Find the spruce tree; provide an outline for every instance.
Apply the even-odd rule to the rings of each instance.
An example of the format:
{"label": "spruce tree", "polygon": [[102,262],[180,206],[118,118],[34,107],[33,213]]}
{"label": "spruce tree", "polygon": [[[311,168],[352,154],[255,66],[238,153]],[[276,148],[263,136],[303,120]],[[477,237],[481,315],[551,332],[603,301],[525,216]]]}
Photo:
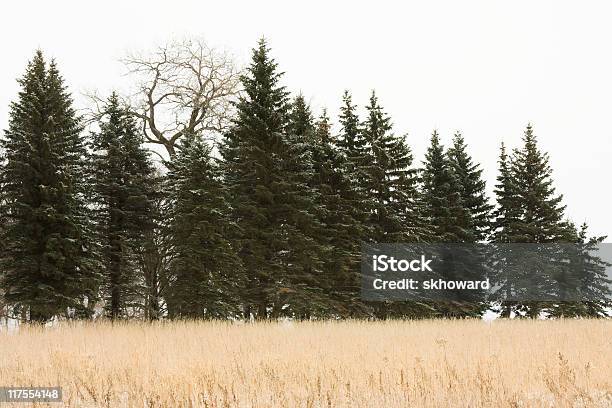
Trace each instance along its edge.
{"label": "spruce tree", "polygon": [[[473,159],[468,153],[464,138],[460,132],[456,132],[453,138],[452,145],[447,151],[450,168],[457,183],[461,199],[462,212],[464,216],[457,218],[457,225],[463,232],[463,243],[468,245],[459,245],[454,247],[452,265],[454,275],[466,280],[482,280],[485,276],[485,265],[489,257],[485,247],[481,244],[488,238],[491,228],[491,213],[493,206],[489,204],[486,192],[486,184],[482,177],[482,170],[478,163],[474,163]],[[485,308],[484,300],[485,296],[483,291],[461,291],[463,315],[478,316]]]}
{"label": "spruce tree", "polygon": [[101,268],[104,279],[102,289],[108,316],[114,319],[126,316],[128,309],[142,306],[143,277],[140,272],[138,258],[139,248],[145,237],[145,232],[151,228],[152,212],[152,187],[154,170],[147,153],[142,146],[142,136],[137,128],[135,121],[126,108],[121,107],[117,96],[114,92],[107,102],[99,123],[100,131],[92,135],[91,140],[94,201],[96,205],[97,233],[101,247]]}
{"label": "spruce tree", "polygon": [[[524,132],[522,148],[514,150],[512,156],[506,163],[505,156],[500,164],[499,188],[496,192],[498,200],[496,240],[500,242],[531,244],[547,244],[576,242],[577,236],[575,228],[564,219],[565,206],[562,205],[562,195],[557,195],[553,186],[552,171],[550,167],[548,155],[539,149],[530,123]],[[533,247],[525,247],[520,260],[506,257],[506,271],[509,280],[529,282],[529,287],[521,289],[526,290],[542,289],[550,285],[556,272],[555,263],[548,252],[543,256]],[[509,316],[513,310],[517,313],[531,317],[537,317],[546,304],[536,299],[528,299],[524,302],[507,304],[502,312],[503,316]],[[533,266],[528,271],[514,266],[527,263]],[[529,292],[522,295],[530,298]]]}
{"label": "spruce tree", "polygon": [[316,283],[321,272],[320,246],[316,239],[317,223],[312,192],[308,184],[312,179],[312,161],[310,149],[302,137],[289,129],[289,115],[290,105],[287,91],[279,83],[282,73],[278,72],[277,65],[270,56],[266,42],[262,39],[254,50],[252,62],[243,78],[244,93],[237,105],[237,115],[232,128],[226,135],[221,151],[225,162],[225,178],[230,188],[235,220],[240,226],[239,251],[248,279],[245,295],[246,315],[254,315],[258,318],[276,317],[282,314],[305,313],[311,304],[311,300],[322,292]]}
{"label": "spruce tree", "polygon": [[472,158],[467,151],[467,146],[461,133],[457,132],[454,136],[452,145],[447,152],[451,169],[459,184],[462,207],[467,213],[466,223],[463,227],[466,237],[465,242],[483,242],[487,237],[491,228],[491,212],[493,207],[489,202],[486,193],[486,184],[482,177],[482,170],[478,163],[474,163]]}
{"label": "spruce tree", "polygon": [[211,148],[198,136],[192,136],[184,139],[174,159],[168,163],[167,185],[168,185],[170,211],[169,225],[170,238],[174,253],[169,267],[171,275],[166,297],[171,317],[194,318],[235,318],[242,312],[239,293],[244,277],[240,260],[230,239],[236,233],[237,227],[230,219],[229,199],[227,189],[222,182],[219,167],[211,155]]}
{"label": "spruce tree", "polygon": [[4,271],[2,282],[6,299],[15,309],[25,311],[30,321],[42,323],[58,315],[90,316],[96,297],[98,278],[92,253],[92,231],[85,199],[88,190],[85,159],[86,155],[80,120],[72,106],[72,101],[54,62],[47,64],[41,51],[37,51],[19,82],[21,89],[17,101],[11,104],[9,126],[0,142],[6,158],[0,170],[2,213],[6,223],[2,238],[6,246],[0,257],[0,269]]}
{"label": "spruce tree", "polygon": [[230,189],[233,209],[233,219],[242,228],[238,243],[238,248],[246,273],[246,286],[242,292],[245,305],[245,318],[254,315],[259,318],[266,318],[283,266],[277,258],[277,248],[281,247],[281,239],[273,212],[274,201],[273,180],[280,173],[279,164],[275,157],[282,141],[282,134],[285,130],[289,107],[286,89],[278,84],[281,74],[277,72],[277,65],[269,58],[266,43],[261,41],[257,49],[253,49],[253,60],[242,80],[245,92],[237,104],[237,115],[233,127],[225,136],[221,150],[224,160],[225,179]]}
{"label": "spruce tree", "polygon": [[289,111],[287,129],[287,134],[301,139],[301,143],[309,143],[312,145],[313,141],[314,143],[313,136],[315,129],[314,119],[310,107],[306,102],[303,95],[299,94],[291,103]]}
{"label": "spruce tree", "polygon": [[[564,219],[564,213],[565,207],[562,203],[562,195],[556,195],[552,177],[552,170],[549,165],[548,155],[539,149],[530,123],[524,133],[522,149],[514,149],[512,161],[512,171],[516,185],[521,186],[517,191],[518,202],[521,216],[516,225],[516,237],[518,242],[544,244],[560,242],[571,242],[575,240],[575,231]],[[555,274],[553,263],[547,256],[543,260],[536,251],[532,250],[528,254],[529,262],[532,266],[528,278],[531,286],[539,288],[547,286],[551,280],[551,275]],[[538,317],[540,312],[547,304],[536,299],[529,299],[522,306],[527,316],[533,318]]]}
{"label": "spruce tree", "polygon": [[341,130],[339,136],[333,140],[334,146],[341,154],[342,162],[342,172],[347,178],[353,192],[352,199],[352,217],[365,227],[364,235],[359,238],[364,240],[371,241],[371,233],[368,229],[369,211],[370,206],[369,201],[369,193],[367,190],[367,178],[366,167],[368,163],[368,149],[367,142],[362,131],[362,126],[350,93],[346,90],[343,95],[339,119]]}
{"label": "spruce tree", "polygon": [[327,314],[332,310],[329,289],[329,277],[323,269],[324,260],[332,254],[327,232],[321,221],[324,216],[326,209],[321,200],[321,190],[317,178],[314,159],[317,148],[315,137],[315,124],[310,108],[300,93],[291,103],[286,132],[285,154],[281,155],[286,192],[293,190],[290,202],[292,208],[287,213],[294,220],[284,223],[286,237],[291,241],[296,237],[302,241],[294,241],[286,253],[286,262],[292,266],[287,271],[285,288],[286,294],[279,299],[291,305],[288,311],[298,317],[305,318]]}
{"label": "spruce tree", "polygon": [[515,289],[509,277],[515,267],[520,261],[510,243],[518,242],[514,232],[520,217],[518,198],[518,187],[511,171],[510,160],[504,143],[502,143],[498,163],[497,183],[494,191],[497,204],[493,212],[493,219],[491,231],[491,239],[494,251],[491,261],[495,271],[499,271],[494,278],[494,282],[499,288],[495,297],[500,300],[501,317],[511,317],[512,312],[516,309],[516,303],[511,300]]}
{"label": "spruce tree", "polygon": [[588,236],[588,225],[584,222],[576,231],[576,239],[573,245],[562,245],[564,257],[561,264],[563,269],[561,274],[556,274],[556,283],[558,287],[560,302],[554,302],[550,310],[552,317],[610,317],[612,304],[612,280],[608,277],[606,272],[612,265],[608,259],[603,259],[600,254],[605,236],[593,237]]}
{"label": "spruce tree", "polygon": [[422,171],[422,190],[426,217],[432,228],[433,242],[447,243],[470,242],[472,239],[465,228],[469,215],[463,204],[461,184],[445,151],[443,146],[440,142],[438,132],[434,131],[431,137],[430,145],[427,150],[425,157],[424,167]]}
{"label": "spruce tree", "polygon": [[498,168],[497,183],[494,190],[497,205],[493,211],[493,220],[491,230],[491,241],[495,243],[502,243],[517,242],[518,238],[516,237],[514,232],[520,216],[518,200],[518,187],[515,183],[515,179],[511,172],[511,167],[508,155],[504,143],[502,143],[498,163]]}
{"label": "spruce tree", "polygon": [[537,145],[537,140],[533,132],[533,127],[529,123],[524,134],[522,148],[514,150],[511,165],[511,169],[515,185],[521,187],[516,190],[516,195],[521,217],[517,222],[513,238],[514,242],[535,243],[566,242],[574,237],[574,231],[564,219],[565,207],[562,203],[562,195],[556,195],[552,177],[552,170],[549,165],[548,154],[541,152]]}
{"label": "spruce tree", "polygon": [[148,223],[141,233],[142,238],[138,244],[136,250],[139,272],[142,276],[143,284],[143,317],[148,320],[159,320],[166,312],[169,316],[171,312],[170,307],[163,308],[164,301],[165,295],[170,285],[170,276],[168,265],[172,258],[173,250],[168,226],[169,222],[168,218],[169,208],[165,186],[165,178],[157,168],[149,180],[148,191],[150,195],[150,218]]}
{"label": "spruce tree", "polygon": [[370,204],[370,212],[369,223],[372,229],[372,236],[375,242],[421,242],[426,232],[421,217],[421,212],[416,209],[417,187],[416,169],[411,168],[413,158],[410,150],[405,142],[405,138],[395,136],[392,131],[391,119],[382,109],[373,91],[367,108],[368,115],[363,125],[363,135],[368,147],[367,158],[367,165],[363,166],[367,177],[365,189],[368,193]]}
{"label": "spruce tree", "polygon": [[[478,274],[481,256],[473,247],[451,245],[458,243],[463,244],[475,242],[477,229],[471,223],[470,213],[463,200],[463,195],[469,196],[463,189],[462,181],[468,184],[466,175],[472,170],[471,179],[478,179],[479,175],[469,159],[461,140],[456,139],[454,148],[448,155],[440,141],[438,133],[434,130],[425,157],[424,168],[422,172],[422,190],[426,216],[432,228],[432,241],[441,244],[439,247],[441,263],[437,271],[445,280],[472,280],[472,276]],[[448,301],[434,303],[436,310],[443,315],[456,317],[477,316],[482,310],[482,294],[468,291],[449,291],[447,295]],[[477,194],[478,186],[473,189]]]}
{"label": "spruce tree", "polygon": [[327,248],[324,258],[324,276],[327,277],[325,288],[330,298],[329,313],[341,317],[355,317],[369,314],[368,307],[359,299],[360,279],[361,243],[365,236],[365,230],[360,220],[355,218],[355,205],[358,197],[346,172],[346,159],[335,146],[337,138],[332,135],[330,121],[324,109],[315,125],[313,151],[315,174],[313,186],[318,192],[317,206],[320,210],[320,216],[322,231],[321,235]]}
{"label": "spruce tree", "polygon": [[357,106],[353,104],[351,94],[346,90],[343,95],[339,119],[341,127],[341,132],[336,141],[336,146],[346,157],[349,173],[352,177],[352,182],[356,183],[366,175],[362,173],[362,167],[366,164],[367,156],[367,142],[362,132],[362,128],[360,120],[356,110]]}
{"label": "spruce tree", "polygon": [[[361,129],[367,150],[364,153],[365,160],[360,163],[365,176],[362,182],[362,191],[366,192],[368,216],[366,222],[370,239],[374,242],[389,243],[423,242],[427,240],[428,230],[417,189],[417,170],[412,167],[412,154],[403,137],[399,137],[393,134],[391,120],[381,107],[373,91],[366,109],[368,114]],[[414,317],[424,314],[422,307],[412,302],[396,302],[394,303],[380,303],[375,306],[375,314],[380,317],[401,316],[410,315]]]}

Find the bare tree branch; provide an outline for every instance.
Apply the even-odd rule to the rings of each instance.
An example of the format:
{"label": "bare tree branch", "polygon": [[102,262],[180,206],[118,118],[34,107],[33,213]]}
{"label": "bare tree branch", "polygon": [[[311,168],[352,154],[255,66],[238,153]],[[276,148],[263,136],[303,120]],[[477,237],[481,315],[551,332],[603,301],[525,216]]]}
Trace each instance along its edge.
{"label": "bare tree branch", "polygon": [[140,55],[131,54],[122,60],[128,70],[128,74],[137,78],[138,90],[133,96],[133,102],[125,106],[132,106],[133,114],[142,121],[145,137],[148,142],[164,146],[170,157],[174,156],[179,139],[188,134],[206,134],[207,137],[224,131],[229,124],[233,113],[233,103],[239,91],[240,85],[240,73],[229,55],[209,47],[204,41],[197,39],[188,39],[169,43],[155,49],[152,53]]}

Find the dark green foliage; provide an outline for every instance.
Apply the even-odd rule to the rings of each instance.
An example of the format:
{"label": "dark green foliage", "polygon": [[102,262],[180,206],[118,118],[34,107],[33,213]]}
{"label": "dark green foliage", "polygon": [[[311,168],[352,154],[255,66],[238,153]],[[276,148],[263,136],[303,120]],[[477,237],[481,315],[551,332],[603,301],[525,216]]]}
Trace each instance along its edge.
{"label": "dark green foliage", "polygon": [[587,237],[588,226],[584,223],[576,232],[575,245],[568,246],[564,252],[565,257],[561,263],[561,273],[555,274],[555,285],[558,289],[559,298],[565,300],[554,304],[549,309],[552,316],[557,317],[599,317],[608,316],[612,304],[611,300],[612,292],[612,281],[608,278],[606,271],[612,264],[602,259],[599,252],[605,249],[600,246],[606,237]]}
{"label": "dark green foliage", "polygon": [[326,111],[316,120],[302,94],[291,100],[264,39],[252,52],[252,61],[242,77],[243,91],[236,103],[236,115],[217,152],[200,134],[186,134],[162,176],[154,170],[134,118],[113,93],[86,150],[80,120],[54,63],[46,64],[40,51],[28,65],[17,101],[11,105],[9,127],[0,141],[0,289],[13,314],[41,324],[55,317],[90,317],[99,298],[105,300],[108,317],[236,319],[241,318],[373,318],[478,317],[487,306],[479,291],[449,292],[450,302],[435,302],[425,296],[417,302],[371,302],[361,300],[361,246],[370,243],[447,243],[434,255],[443,261],[435,267],[443,280],[476,280],[485,274],[484,266],[497,291],[503,317],[518,314],[535,318],[543,311],[554,317],[604,316],[610,307],[610,285],[599,237],[588,237],[586,225],[579,228],[565,219],[562,197],[555,192],[548,155],[540,150],[530,124],[526,129],[521,147],[508,155],[502,144],[495,194],[498,206],[489,205],[481,167],[470,155],[462,134],[456,133],[447,151],[434,131],[421,170],[413,169],[413,156],[404,136],[394,135],[391,121],[373,92],[362,122],[348,90],[344,93],[339,118],[340,131],[335,135]]}
{"label": "dark green foliage", "polygon": [[321,288],[317,287],[321,272],[320,246],[315,239],[317,231],[317,218],[314,210],[314,199],[309,188],[313,173],[311,151],[303,136],[291,131],[289,114],[290,106],[285,88],[279,85],[281,73],[277,72],[277,65],[270,57],[265,41],[261,40],[258,47],[253,52],[253,60],[242,80],[245,91],[237,105],[238,111],[234,125],[225,137],[222,153],[225,160],[225,175],[232,197],[235,222],[242,228],[238,239],[240,256],[245,266],[248,281],[244,296],[247,314],[262,318],[284,314],[302,314],[309,309],[308,305],[316,308],[316,299],[323,295]]}
{"label": "dark green foliage", "polygon": [[141,305],[143,279],[139,266],[138,254],[146,232],[152,228],[152,201],[153,168],[147,153],[142,146],[142,137],[127,109],[121,107],[117,95],[113,94],[108,100],[99,123],[100,131],[93,134],[91,139],[93,186],[98,236],[101,247],[101,266],[104,279],[102,288],[107,313],[112,319],[126,316],[128,310]]}
{"label": "dark green foliage", "polygon": [[[341,127],[340,135],[335,139],[335,145],[340,152],[344,157],[344,167],[343,171],[349,179],[352,188],[357,196],[363,198],[367,197],[368,192],[366,191],[367,175],[365,168],[368,164],[369,150],[355,106],[352,101],[352,97],[348,91],[345,91],[343,97],[339,120]],[[364,200],[360,200],[356,204],[354,212],[355,216],[363,222],[366,222],[368,218],[368,207]]]}
{"label": "dark green foliage", "polygon": [[170,315],[171,311],[164,307],[164,299],[169,288],[170,273],[169,268],[173,252],[168,216],[169,210],[169,204],[167,198],[167,192],[164,188],[165,178],[156,171],[154,177],[149,179],[148,191],[150,195],[150,220],[141,234],[142,238],[138,243],[136,250],[139,271],[142,276],[143,287],[142,298],[143,318],[150,320],[158,320],[166,314]]}
{"label": "dark green foliage", "polygon": [[426,235],[426,229],[425,224],[421,218],[422,213],[417,207],[417,183],[416,170],[411,168],[413,157],[404,137],[398,137],[393,134],[390,117],[384,113],[375,94],[373,92],[367,107],[368,116],[363,125],[363,135],[368,147],[367,163],[363,167],[366,174],[366,182],[365,189],[368,195],[370,216],[368,221],[371,228],[372,239],[376,242],[421,242]]}
{"label": "dark green foliage", "polygon": [[239,291],[243,283],[243,274],[241,262],[229,239],[235,235],[237,226],[229,220],[230,212],[227,190],[220,179],[220,169],[211,156],[211,149],[198,137],[189,137],[184,140],[172,162],[168,163],[167,185],[168,185],[170,213],[169,220],[171,241],[173,256],[169,267],[171,276],[166,294],[170,317],[195,318],[220,318],[237,317],[241,312]]}
{"label": "dark green foliage", "polygon": [[4,271],[2,282],[6,299],[17,310],[25,310],[29,315],[29,321],[44,322],[56,316],[74,312],[76,316],[89,315],[96,297],[97,278],[91,253],[93,234],[85,201],[87,189],[84,158],[86,157],[79,118],[72,107],[72,101],[65,87],[54,62],[46,65],[42,52],[38,51],[28,66],[25,74],[19,82],[21,90],[17,101],[11,104],[9,127],[1,141],[5,157],[0,173],[2,216],[6,224],[1,238],[5,246],[0,259],[0,269]]}
{"label": "dark green foliage", "polygon": [[474,242],[466,227],[469,222],[469,214],[463,203],[461,183],[458,176],[454,170],[453,165],[444,151],[444,147],[440,142],[438,132],[434,131],[431,137],[431,141],[425,156],[424,168],[422,173],[423,195],[423,200],[425,204],[425,214],[429,223],[432,227],[433,241],[442,243],[459,242]]}
{"label": "dark green foliage", "polygon": [[355,210],[358,200],[358,196],[345,172],[347,163],[346,158],[335,146],[337,139],[331,133],[331,126],[325,109],[316,123],[313,136],[314,187],[318,193],[318,200],[316,205],[320,212],[321,228],[321,240],[326,246],[324,269],[326,280],[326,290],[328,294],[330,307],[328,313],[341,317],[362,316],[368,313],[367,308],[359,298],[360,270],[360,247],[365,234],[364,226],[356,216]]}
{"label": "dark green foliage", "polygon": [[[495,212],[495,219],[493,235],[493,241],[499,243],[520,243],[547,244],[564,242],[569,243],[577,241],[577,234],[574,227],[564,219],[565,206],[561,204],[562,196],[555,194],[552,177],[552,171],[548,163],[548,155],[539,150],[532,126],[528,125],[524,134],[522,148],[513,150],[512,157],[508,158],[503,145],[500,158],[498,181],[495,192],[498,199],[498,206]],[[536,251],[529,251],[530,264],[534,265],[531,271],[515,268],[515,264],[525,263],[525,259],[516,259],[512,251],[497,254],[507,273],[512,273],[512,279],[520,279],[531,280],[533,286],[544,287],[555,273],[555,262],[551,261],[549,253],[542,260]],[[520,304],[513,302],[502,303],[502,315],[508,317],[512,311],[532,317],[537,317],[542,309],[548,306],[543,302],[534,300]],[[501,280],[502,291],[511,292],[513,288]]]}
{"label": "dark green foliage", "polygon": [[[452,147],[445,152],[438,135],[434,130],[431,139],[431,143],[427,151],[422,177],[423,181],[423,193],[427,218],[432,227],[433,241],[441,243],[475,243],[483,240],[489,229],[489,218],[490,208],[485,193],[485,184],[481,177],[482,172],[469,155],[462,136],[458,132],[454,137]],[[439,272],[446,280],[472,280],[482,274],[481,265],[485,256],[478,247],[459,246],[455,247],[448,246],[449,251],[443,251],[441,255],[443,261]],[[483,311],[483,293],[472,291],[454,291],[447,296],[452,302],[436,303],[435,308],[443,315],[456,317],[477,316]]]}
{"label": "dark green foliage", "polygon": [[505,243],[516,242],[514,232],[517,227],[520,216],[520,207],[518,203],[518,187],[511,171],[510,163],[505,146],[502,142],[498,164],[498,170],[497,181],[494,192],[496,196],[497,205],[493,212],[493,221],[491,227],[491,241],[495,243]]}
{"label": "dark green foliage", "polygon": [[295,98],[291,104],[289,112],[287,128],[287,134],[297,138],[301,139],[302,143],[312,143],[315,130],[314,120],[310,108],[301,94]]}
{"label": "dark green foliage", "polygon": [[514,185],[521,187],[515,189],[514,205],[518,206],[519,218],[515,224],[510,237],[510,242],[537,243],[560,242],[571,242],[575,235],[575,231],[564,219],[565,206],[561,204],[563,195],[556,195],[553,185],[552,172],[548,162],[548,155],[539,150],[532,126],[528,125],[523,138],[523,148],[514,150],[511,162],[511,173]]}
{"label": "dark green foliage", "polygon": [[[373,91],[367,108],[367,117],[360,128],[367,149],[356,155],[358,168],[365,177],[357,178],[360,182],[359,190],[364,192],[366,198],[364,207],[368,215],[365,222],[369,239],[374,242],[385,242],[414,243],[428,241],[429,230],[417,188],[417,170],[411,167],[413,160],[412,154],[403,137],[395,136],[392,132],[391,119],[382,109]],[[420,316],[429,314],[428,308],[413,302],[403,302],[392,304],[375,304],[375,314],[379,317],[404,316]]]}
{"label": "dark green foliage", "polygon": [[457,132],[453,139],[453,144],[447,151],[451,169],[459,185],[462,206],[467,213],[466,222],[463,228],[465,236],[465,242],[483,242],[487,237],[490,230],[491,220],[491,212],[493,207],[489,202],[486,193],[486,184],[482,177],[482,170],[478,163],[474,163],[471,157],[467,151],[467,147],[461,133]]}
{"label": "dark green foliage", "polygon": [[242,228],[238,243],[239,253],[246,269],[247,284],[242,293],[247,317],[252,314],[264,319],[268,314],[268,308],[277,291],[277,283],[280,278],[283,266],[278,256],[278,251],[283,245],[276,218],[275,209],[276,181],[281,172],[278,156],[288,119],[289,105],[287,92],[278,83],[281,74],[276,71],[276,65],[269,57],[265,42],[261,41],[257,49],[253,49],[253,60],[242,80],[245,91],[237,106],[238,111],[233,128],[227,133],[221,150],[225,163],[225,178],[231,193],[233,209],[233,219]]}
{"label": "dark green foliage", "polygon": [[[516,195],[514,204],[518,206],[518,219],[511,233],[511,242],[536,243],[576,242],[576,230],[564,218],[565,207],[562,203],[562,195],[556,195],[553,185],[552,172],[548,162],[548,155],[539,150],[532,126],[529,123],[524,134],[522,148],[514,150],[511,162],[511,172],[515,185],[520,187],[515,190]],[[524,310],[527,316],[536,318],[547,305],[543,302],[531,301],[518,306],[519,310]],[[535,273],[539,281],[550,275],[545,269],[551,269],[550,263],[546,260],[535,260],[531,262],[541,267]]]}

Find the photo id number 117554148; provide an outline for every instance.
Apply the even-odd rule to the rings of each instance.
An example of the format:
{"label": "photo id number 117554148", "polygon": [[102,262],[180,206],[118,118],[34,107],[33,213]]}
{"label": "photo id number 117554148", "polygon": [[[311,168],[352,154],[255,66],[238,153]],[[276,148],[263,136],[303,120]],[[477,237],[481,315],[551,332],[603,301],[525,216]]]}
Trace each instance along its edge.
{"label": "photo id number 117554148", "polygon": [[0,403],[5,402],[62,402],[62,391],[60,387],[23,387],[15,386],[13,387],[0,387]]}

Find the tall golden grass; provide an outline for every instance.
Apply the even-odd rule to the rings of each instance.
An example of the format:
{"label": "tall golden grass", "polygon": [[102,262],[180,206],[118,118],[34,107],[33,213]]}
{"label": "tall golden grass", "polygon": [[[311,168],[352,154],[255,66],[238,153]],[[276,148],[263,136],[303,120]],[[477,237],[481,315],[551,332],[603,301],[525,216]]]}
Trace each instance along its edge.
{"label": "tall golden grass", "polygon": [[74,407],[457,407],[612,407],[612,322],[599,320],[521,321],[467,321],[437,320],[429,321],[267,323],[239,324],[216,322],[128,323],[95,323],[63,324],[52,328],[24,327],[13,333],[0,332],[0,386],[62,386],[64,394],[64,405]]}

